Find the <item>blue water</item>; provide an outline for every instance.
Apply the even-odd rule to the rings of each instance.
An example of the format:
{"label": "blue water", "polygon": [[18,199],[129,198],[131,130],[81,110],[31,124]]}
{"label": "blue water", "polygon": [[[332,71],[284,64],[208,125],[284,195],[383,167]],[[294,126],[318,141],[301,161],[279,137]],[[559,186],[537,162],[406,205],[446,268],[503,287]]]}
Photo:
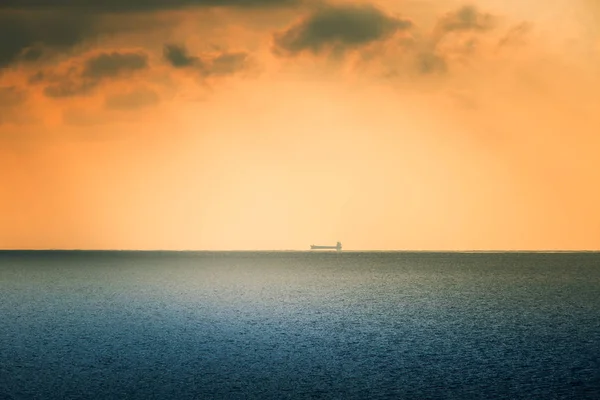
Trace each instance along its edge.
{"label": "blue water", "polygon": [[322,253],[292,253],[0,252],[0,399],[330,399],[600,399],[600,254]]}

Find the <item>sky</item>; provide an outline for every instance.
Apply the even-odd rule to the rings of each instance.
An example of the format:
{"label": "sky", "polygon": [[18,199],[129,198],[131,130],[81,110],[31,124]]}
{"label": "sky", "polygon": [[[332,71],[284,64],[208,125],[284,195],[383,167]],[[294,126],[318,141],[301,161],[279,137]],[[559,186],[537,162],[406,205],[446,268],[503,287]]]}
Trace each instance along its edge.
{"label": "sky", "polygon": [[0,6],[0,249],[116,249],[225,250],[308,249],[310,244],[335,244],[339,239],[350,250],[600,250],[600,3],[596,0],[478,0],[470,2],[443,0],[322,1],[318,0],[54,0],[49,7],[37,0],[5,0]]}

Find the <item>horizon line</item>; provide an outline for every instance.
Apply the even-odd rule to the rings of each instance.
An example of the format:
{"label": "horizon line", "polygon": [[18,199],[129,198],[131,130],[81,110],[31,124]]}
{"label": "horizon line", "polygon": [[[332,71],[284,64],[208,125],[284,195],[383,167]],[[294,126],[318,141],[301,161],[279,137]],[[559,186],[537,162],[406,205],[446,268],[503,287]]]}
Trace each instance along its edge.
{"label": "horizon line", "polygon": [[452,250],[448,249],[347,249],[339,251],[332,249],[317,250],[307,249],[202,249],[82,249],[74,248],[70,249],[54,248],[4,248],[0,248],[0,252],[149,252],[163,252],[181,253],[185,252],[189,253],[196,252],[281,252],[334,253],[344,252],[348,253],[357,252],[385,252],[408,253],[595,253],[600,252],[600,249],[578,249],[574,250],[560,249],[493,249],[480,250],[466,249],[465,250],[457,249]]}

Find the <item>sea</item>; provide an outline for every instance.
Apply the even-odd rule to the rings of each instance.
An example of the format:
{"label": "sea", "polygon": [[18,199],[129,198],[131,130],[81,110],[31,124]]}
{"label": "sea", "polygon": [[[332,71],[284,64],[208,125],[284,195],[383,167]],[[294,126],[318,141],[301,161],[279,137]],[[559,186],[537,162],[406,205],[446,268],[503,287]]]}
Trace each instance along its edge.
{"label": "sea", "polygon": [[600,253],[290,252],[174,252],[0,251],[0,399],[517,399],[600,399]]}

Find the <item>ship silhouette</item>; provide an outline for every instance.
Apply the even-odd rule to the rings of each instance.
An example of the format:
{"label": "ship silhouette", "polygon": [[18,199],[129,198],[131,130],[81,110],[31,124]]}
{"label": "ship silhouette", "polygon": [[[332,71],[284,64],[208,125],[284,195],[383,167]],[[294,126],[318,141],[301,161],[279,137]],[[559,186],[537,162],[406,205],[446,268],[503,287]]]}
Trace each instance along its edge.
{"label": "ship silhouette", "polygon": [[312,245],[310,246],[311,250],[334,249],[333,250],[341,251],[342,250],[342,246],[341,242],[338,241],[335,246],[321,245]]}

